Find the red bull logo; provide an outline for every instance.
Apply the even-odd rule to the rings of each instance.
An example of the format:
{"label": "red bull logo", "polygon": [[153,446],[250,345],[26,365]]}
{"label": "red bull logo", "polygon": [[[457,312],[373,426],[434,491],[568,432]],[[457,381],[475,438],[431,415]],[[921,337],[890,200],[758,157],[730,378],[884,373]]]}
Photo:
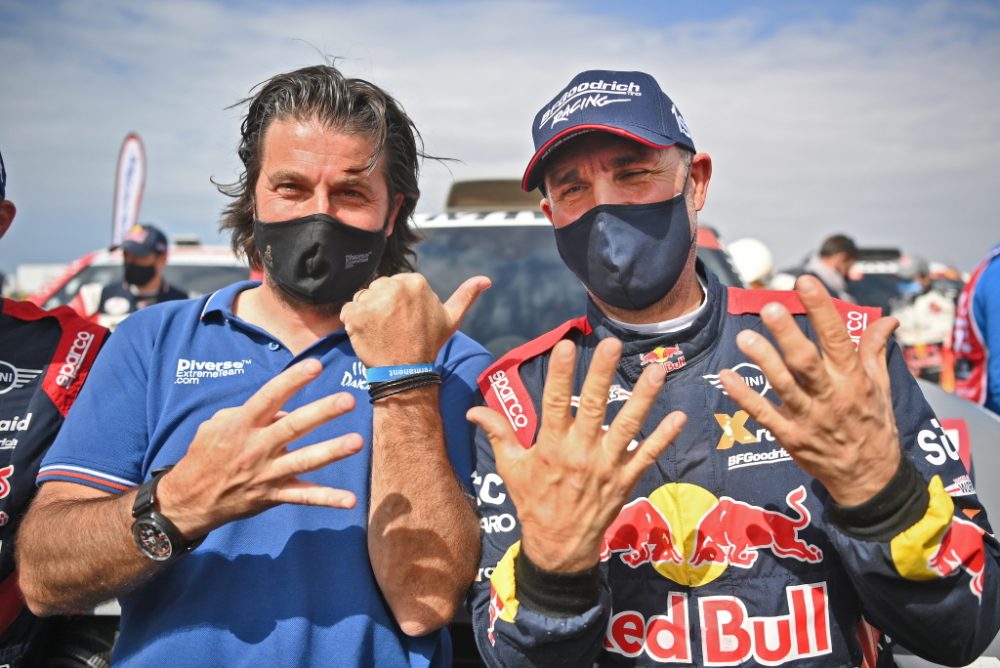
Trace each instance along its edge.
{"label": "red bull logo", "polygon": [[805,486],[799,486],[786,496],[786,503],[799,517],[791,517],[780,512],[768,510],[724,496],[700,521],[695,531],[696,537],[694,552],[689,562],[695,566],[707,563],[721,563],[743,568],[751,568],[757,560],[760,550],[768,549],[776,556],[795,559],[802,562],[819,563],[823,558],[822,550],[799,537],[799,531],[811,523],[811,515],[803,503],[806,497]]}
{"label": "red bull logo", "polygon": [[[811,514],[805,504],[807,492],[803,485],[786,494],[785,500],[790,512],[771,510],[726,496],[717,498],[704,488],[686,483],[668,483],[646,497],[640,497],[627,504],[605,532],[601,555],[601,561],[608,561],[617,555],[620,561],[633,569],[647,563],[667,579],[689,586],[700,586],[714,580],[730,566],[747,569],[755,566],[762,551],[768,551],[777,558],[788,558],[816,564],[824,559],[822,549],[804,539],[801,534],[811,523]],[[686,534],[679,533],[677,527],[688,527]]]}
{"label": "red bull logo", "polygon": [[660,511],[646,497],[641,497],[624,506],[612,525],[606,530],[601,557],[601,561],[607,561],[613,553],[620,553],[620,560],[633,568],[646,563],[668,561],[679,564],[684,560],[674,544],[669,523]]}
{"label": "red bull logo", "polygon": [[752,659],[756,664],[773,665],[829,654],[832,648],[826,582],[821,583],[785,587],[788,614],[770,617],[749,615],[743,600],[733,596],[709,596],[699,598],[696,619],[690,620],[687,594],[673,591],[668,595],[668,613],[646,617],[638,611],[627,610],[614,613],[610,619],[604,642],[606,652],[632,657],[644,655],[662,663],[692,663],[690,628],[695,623],[701,631],[701,655],[703,665],[739,665]]}
{"label": "red bull logo", "polygon": [[985,552],[983,538],[985,531],[974,523],[955,517],[951,525],[945,532],[939,547],[929,560],[928,566],[944,578],[963,569],[970,577],[970,590],[981,602],[984,584],[985,562]]}
{"label": "red bull logo", "polygon": [[640,360],[641,368],[653,364],[660,364],[667,373],[685,366],[686,362],[684,354],[680,348],[675,346],[659,346],[647,353],[641,355]]}

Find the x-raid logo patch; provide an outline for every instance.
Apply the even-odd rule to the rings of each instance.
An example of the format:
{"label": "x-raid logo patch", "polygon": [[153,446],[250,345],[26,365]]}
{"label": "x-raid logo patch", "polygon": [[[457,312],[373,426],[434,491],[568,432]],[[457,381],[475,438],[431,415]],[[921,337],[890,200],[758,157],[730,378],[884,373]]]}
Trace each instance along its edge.
{"label": "x-raid logo patch", "polygon": [[634,82],[625,83],[601,80],[581,83],[565,91],[555,103],[544,112],[538,126],[540,130],[545,124],[550,122],[550,128],[555,127],[558,123],[568,121],[570,116],[581,110],[594,107],[599,108],[617,103],[630,102],[632,97],[642,96],[640,85]]}
{"label": "x-raid logo patch", "polygon": [[772,443],[776,446],[766,451],[748,450],[729,455],[727,462],[727,466],[729,470],[746,467],[791,461],[790,455],[777,442],[774,436],[766,429],[759,427],[753,430],[747,426],[749,415],[745,410],[741,410],[732,415],[721,413],[713,414],[722,432],[716,447],[717,450],[729,450],[736,444],[749,445],[763,443]]}

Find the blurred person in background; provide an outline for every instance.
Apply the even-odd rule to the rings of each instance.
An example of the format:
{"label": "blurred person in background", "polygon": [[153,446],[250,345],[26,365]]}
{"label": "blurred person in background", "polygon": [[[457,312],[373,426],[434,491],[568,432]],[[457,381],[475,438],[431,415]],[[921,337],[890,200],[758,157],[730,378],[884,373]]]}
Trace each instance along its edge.
{"label": "blurred person in background", "polygon": [[[38,618],[26,608],[19,586],[14,548],[16,532],[36,490],[34,481],[42,458],[55,438],[70,407],[74,402],[107,335],[105,329],[78,316],[65,307],[46,312],[31,303],[0,298],[0,666],[31,667],[46,664],[46,653],[58,651],[52,636],[56,624]],[[7,174],[0,154],[0,238],[10,229],[16,213],[15,204],[7,198]],[[114,629],[104,648],[109,651]]]}
{"label": "blurred person in background", "polygon": [[802,273],[816,276],[824,285],[831,296],[852,303],[856,303],[856,299],[847,291],[847,281],[851,269],[858,258],[858,249],[853,239],[843,234],[835,234],[824,240],[820,247],[818,252],[807,260],[802,269]]}
{"label": "blurred person in background", "polygon": [[953,347],[956,394],[1000,414],[1000,245],[999,243],[973,271],[968,282],[960,294],[953,336]]}
{"label": "blurred person in background", "polygon": [[913,375],[937,383],[942,383],[942,374],[950,375],[950,369],[945,373],[944,352],[950,343],[955,317],[955,304],[952,298],[934,289],[929,261],[917,254],[901,257],[897,274],[904,287],[901,294],[890,301],[890,314],[901,322],[894,335],[901,346],[908,367]]}
{"label": "blurred person in background", "polygon": [[89,284],[82,287],[70,305],[78,313],[112,330],[127,316],[145,307],[160,303],[189,298],[187,293],[169,284],[163,275],[168,256],[168,239],[162,231],[151,224],[134,225],[126,234],[121,246],[123,257],[123,280],[114,282],[107,285]]}
{"label": "blurred person in background", "polygon": [[753,289],[764,289],[769,288],[774,272],[773,256],[769,248],[762,242],[753,238],[740,238],[727,245],[727,249],[738,272],[746,285]]}

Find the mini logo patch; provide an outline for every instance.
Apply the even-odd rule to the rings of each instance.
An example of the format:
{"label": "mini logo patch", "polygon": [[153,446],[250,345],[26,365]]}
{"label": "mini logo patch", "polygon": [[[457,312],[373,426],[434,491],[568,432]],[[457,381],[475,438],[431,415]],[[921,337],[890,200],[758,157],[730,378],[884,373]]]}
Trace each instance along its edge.
{"label": "mini logo patch", "polygon": [[0,360],[0,395],[4,394],[12,390],[21,388],[35,379],[42,373],[42,369],[34,369],[18,368],[5,361]]}

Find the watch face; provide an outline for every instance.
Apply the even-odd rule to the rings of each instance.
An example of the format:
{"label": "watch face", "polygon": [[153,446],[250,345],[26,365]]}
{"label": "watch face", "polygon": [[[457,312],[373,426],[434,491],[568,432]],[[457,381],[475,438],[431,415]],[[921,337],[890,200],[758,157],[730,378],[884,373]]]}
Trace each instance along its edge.
{"label": "watch face", "polygon": [[140,550],[150,558],[157,561],[166,561],[173,555],[173,546],[170,539],[156,522],[148,518],[140,518],[133,524],[133,535]]}

